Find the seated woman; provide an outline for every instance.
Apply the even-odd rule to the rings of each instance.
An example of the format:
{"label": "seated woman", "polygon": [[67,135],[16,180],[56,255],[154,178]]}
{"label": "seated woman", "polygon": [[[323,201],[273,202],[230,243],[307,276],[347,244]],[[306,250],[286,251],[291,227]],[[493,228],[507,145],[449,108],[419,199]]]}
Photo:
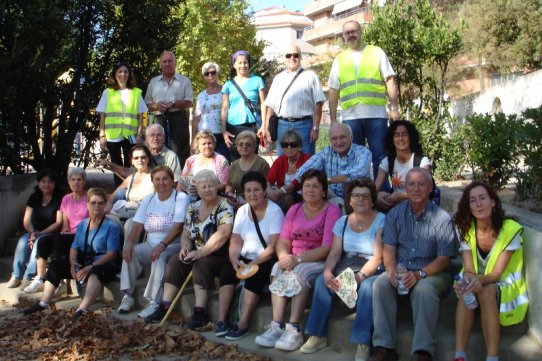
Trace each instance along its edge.
{"label": "seated woman", "polygon": [[194,183],[192,179],[200,170],[207,169],[213,171],[217,176],[220,182],[218,186],[218,192],[224,192],[226,188],[226,184],[228,180],[230,168],[228,161],[224,156],[215,152],[216,142],[215,135],[209,130],[204,129],[197,132],[193,142],[194,149],[196,154],[189,157],[186,161],[181,174],[182,178],[180,184],[181,189],[188,193],[194,201],[197,199],[197,191]]}
{"label": "seated woman", "polygon": [[272,293],[273,320],[268,330],[263,334],[256,337],[255,342],[259,345],[265,347],[274,347],[281,350],[294,351],[302,345],[303,341],[300,324],[309,294],[315,280],[324,270],[324,261],[330,250],[333,238],[332,230],[335,223],[341,215],[340,209],[335,205],[326,201],[327,185],[327,176],[325,172],[311,168],[301,176],[301,185],[303,201],[291,207],[286,216],[276,248],[278,260],[273,267],[271,274],[273,280],[285,271],[292,271],[297,279],[301,288],[300,292],[292,297],[292,307],[289,322],[285,325],[283,321],[287,297]]}
{"label": "seated woman", "polygon": [[[422,167],[431,172],[431,162],[427,157],[423,156],[423,152],[419,134],[413,123],[405,120],[391,122],[385,138],[385,148],[387,152],[387,156],[382,161],[379,167],[378,175],[375,182],[378,193],[377,208],[383,211],[387,211],[397,204],[407,199],[405,185],[406,175],[409,170],[414,167]],[[391,192],[381,191],[386,179],[389,175],[392,188]]]}
{"label": "seated woman", "polygon": [[226,194],[231,201],[232,199],[235,207],[244,204],[243,191],[244,191],[241,180],[244,174],[250,171],[260,172],[265,176],[267,176],[269,169],[269,165],[265,159],[255,153],[255,150],[258,146],[258,142],[256,134],[252,131],[246,130],[238,134],[235,139],[236,148],[240,156],[241,157],[232,163],[226,189]]}
{"label": "seated woman", "polygon": [[293,130],[289,128],[283,135],[280,140],[281,148],[284,153],[274,161],[267,176],[267,180],[269,185],[268,193],[268,197],[279,205],[285,213],[294,203],[301,201],[300,194],[294,191],[290,194],[287,186],[294,178],[297,171],[311,156],[301,152],[302,142],[301,136]]}
{"label": "seated woman", "polygon": [[[177,240],[181,232],[189,202],[188,196],[184,193],[174,189],[174,175],[169,167],[161,165],[154,168],[151,172],[151,178],[156,192],[146,196],[142,201],[133,220],[134,224],[131,232],[123,247],[123,260],[121,272],[120,289],[124,292],[124,296],[118,309],[119,313],[129,313],[135,306],[134,293],[136,281],[144,266],[151,265],[151,271],[144,295],[151,303],[138,315],[145,318],[158,307],[158,302],[160,297],[161,283],[168,259],[179,252],[180,246]],[[146,242],[136,244],[144,228],[147,233]]]}
{"label": "seated woman", "polygon": [[[84,188],[86,180],[86,173],[84,169],[80,168],[71,168],[68,172],[68,183],[72,193],[65,195],[62,199],[60,210],[62,217],[62,231],[58,234],[54,233],[40,237],[40,241],[37,245],[37,275],[40,279],[41,286],[33,288],[30,286],[37,285],[36,281],[23,290],[28,293],[38,292],[35,288],[43,288],[43,278],[46,271],[48,258],[51,256],[54,258],[63,258],[68,259],[70,247],[74,239],[78,224],[89,216],[86,196],[86,192]],[[55,298],[67,292],[67,285],[62,281],[55,293]]]}
{"label": "seated woman", "polygon": [[382,238],[385,216],[374,209],[377,197],[377,193],[374,183],[368,178],[354,179],[346,188],[346,200],[350,214],[342,217],[336,222],[333,231],[334,235],[332,247],[325,264],[324,272],[316,281],[310,312],[305,331],[310,337],[300,350],[303,353],[312,353],[327,346],[327,332],[329,315],[331,311],[333,299],[340,285],[335,278],[349,266],[355,273],[355,278],[358,285],[358,294],[355,317],[350,337],[350,342],[358,344],[355,361],[364,361],[368,359],[372,337],[373,320],[372,309],[372,289],[373,283],[379,273],[379,268],[382,264]]}
{"label": "seated woman", "polygon": [[[239,340],[249,334],[250,319],[258,303],[264,287],[268,285],[270,273],[275,260],[275,247],[282,225],[284,216],[278,205],[266,199],[266,193],[267,181],[261,173],[249,172],[242,177],[242,183],[248,203],[240,207],[236,214],[233,231],[230,243],[229,254],[230,263],[228,265],[220,295],[219,304],[219,315],[215,332],[215,336],[226,336],[226,340]],[[234,295],[235,285],[240,281],[235,275],[242,263],[247,264],[258,265],[258,271],[244,282],[243,305],[241,317],[237,325],[230,327],[228,320],[228,311]]]}
{"label": "seated woman", "polygon": [[209,317],[206,310],[207,304],[207,290],[213,286],[213,277],[222,277],[223,271],[228,264],[227,247],[227,242],[230,236],[233,222],[233,210],[225,198],[218,196],[217,190],[220,183],[215,173],[209,170],[201,170],[194,178],[200,200],[189,205],[187,213],[183,232],[181,236],[181,249],[178,256],[171,257],[168,262],[163,280],[164,286],[163,298],[160,306],[151,314],[144,319],[149,322],[160,322],[169,308],[180,287],[192,269],[192,278],[196,301],[194,312],[188,323],[189,329],[197,329],[209,323]]}
{"label": "seated woman", "polygon": [[105,208],[107,200],[107,193],[102,188],[91,188],[87,193],[87,206],[90,217],[79,223],[70,251],[69,260],[64,258],[56,258],[51,262],[45,275],[45,284],[43,293],[39,302],[24,310],[25,315],[45,310],[53,297],[55,290],[62,279],[75,279],[81,284],[86,284],[85,294],[82,301],[75,313],[76,318],[85,315],[101,291],[103,284],[112,281],[119,270],[119,266],[116,261],[120,246],[120,228],[115,222],[106,217]]}
{"label": "seated woman", "polygon": [[19,238],[15,252],[13,263],[13,271],[12,276],[8,283],[8,288],[15,288],[20,286],[23,290],[32,284],[32,293],[41,291],[43,288],[43,283],[40,277],[33,278],[36,274],[36,261],[37,247],[39,236],[60,231],[62,224],[62,216],[59,210],[62,197],[56,189],[56,176],[50,169],[41,170],[37,175],[38,185],[35,190],[28,199],[24,215],[23,222],[25,233]]}
{"label": "seated woman", "polygon": [[[458,296],[470,292],[474,293],[480,307],[481,322],[487,354],[486,360],[491,361],[498,360],[500,333],[500,325],[507,326],[522,322],[527,312],[528,304],[526,284],[523,275],[523,251],[522,226],[515,221],[505,216],[500,199],[493,189],[481,182],[474,181],[466,187],[458,204],[458,209],[454,219],[460,234],[460,249],[463,260],[462,272],[464,280],[468,285],[464,288],[454,287]],[[466,361],[469,337],[476,311],[467,307],[461,298],[457,303],[456,318],[456,344],[455,361]]]}

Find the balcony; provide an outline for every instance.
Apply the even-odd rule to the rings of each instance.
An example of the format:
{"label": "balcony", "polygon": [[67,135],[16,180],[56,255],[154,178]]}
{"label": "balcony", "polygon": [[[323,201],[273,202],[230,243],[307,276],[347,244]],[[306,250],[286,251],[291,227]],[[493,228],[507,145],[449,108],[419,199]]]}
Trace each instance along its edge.
{"label": "balcony", "polygon": [[361,24],[370,23],[372,20],[372,14],[364,11],[359,11],[359,12],[350,14],[349,16],[343,16],[335,17],[330,23],[325,25],[310,29],[306,29],[303,36],[303,40],[315,45],[311,43],[323,39],[330,38],[330,39],[342,33],[342,27],[345,22],[353,20],[357,21]]}
{"label": "balcony", "polygon": [[343,1],[344,0],[315,0],[305,4],[304,11],[305,16],[309,17],[310,18],[311,16],[324,11],[332,10],[333,6],[337,3],[339,3]]}

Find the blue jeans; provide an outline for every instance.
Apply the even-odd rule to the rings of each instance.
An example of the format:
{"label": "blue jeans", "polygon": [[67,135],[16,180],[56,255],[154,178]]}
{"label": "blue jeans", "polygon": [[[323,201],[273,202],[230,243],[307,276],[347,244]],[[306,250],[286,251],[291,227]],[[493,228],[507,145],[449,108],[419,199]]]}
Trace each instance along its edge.
{"label": "blue jeans", "polygon": [[302,152],[307,154],[314,155],[315,153],[315,143],[310,143],[310,136],[312,128],[312,120],[308,118],[305,120],[295,122],[291,122],[281,119],[279,119],[277,135],[277,152],[278,156],[282,155],[282,150],[280,145],[280,141],[284,133],[290,129],[294,130],[302,137],[303,143],[301,150]]}
{"label": "blue jeans", "polygon": [[35,241],[32,249],[31,250],[28,244],[28,240],[30,237],[30,233],[24,233],[19,239],[16,247],[15,252],[13,264],[13,271],[12,275],[18,279],[30,279],[34,277],[37,271],[36,259],[37,249],[37,244],[39,237]]}
{"label": "blue jeans", "polygon": [[[358,287],[358,296],[356,308],[356,315],[353,323],[352,330],[349,340],[352,343],[370,345],[372,340],[373,322],[372,287],[378,275],[373,275],[362,281]],[[329,315],[331,311],[333,298],[337,294],[325,286],[324,278],[322,273],[317,279],[314,287],[311,309],[305,330],[305,334],[323,337],[327,336]]]}
{"label": "blue jeans", "polygon": [[[377,178],[379,166],[382,160],[386,155],[385,153],[384,142],[388,127],[388,120],[385,118],[366,118],[362,119],[358,119],[346,120],[342,122],[351,127],[353,134],[353,143],[364,146],[368,143],[368,147],[372,154],[373,172],[374,179]],[[382,187],[381,191],[389,191],[390,188],[387,176]]]}

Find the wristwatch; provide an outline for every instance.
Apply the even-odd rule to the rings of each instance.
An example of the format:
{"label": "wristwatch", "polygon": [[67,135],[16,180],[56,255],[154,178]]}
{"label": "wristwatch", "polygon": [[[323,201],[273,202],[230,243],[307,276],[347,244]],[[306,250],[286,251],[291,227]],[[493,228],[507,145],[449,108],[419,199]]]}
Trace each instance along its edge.
{"label": "wristwatch", "polygon": [[319,131],[319,126],[315,126],[311,129],[314,131]]}
{"label": "wristwatch", "polygon": [[420,277],[420,279],[422,279],[426,278],[427,274],[426,273],[423,269],[420,269],[418,272],[418,273]]}
{"label": "wristwatch", "polygon": [[296,261],[298,264],[302,263],[302,260],[300,256],[298,256],[296,257]]}

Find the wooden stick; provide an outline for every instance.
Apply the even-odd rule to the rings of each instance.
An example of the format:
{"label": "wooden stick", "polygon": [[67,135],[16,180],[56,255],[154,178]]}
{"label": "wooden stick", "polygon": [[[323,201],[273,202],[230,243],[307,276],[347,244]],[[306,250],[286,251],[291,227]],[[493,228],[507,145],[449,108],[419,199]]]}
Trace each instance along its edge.
{"label": "wooden stick", "polygon": [[183,284],[179,290],[176,296],[172,302],[167,312],[161,321],[159,326],[163,326],[166,321],[173,310],[176,304],[182,295],[189,281],[191,280],[192,276],[192,270],[186,278]]}

